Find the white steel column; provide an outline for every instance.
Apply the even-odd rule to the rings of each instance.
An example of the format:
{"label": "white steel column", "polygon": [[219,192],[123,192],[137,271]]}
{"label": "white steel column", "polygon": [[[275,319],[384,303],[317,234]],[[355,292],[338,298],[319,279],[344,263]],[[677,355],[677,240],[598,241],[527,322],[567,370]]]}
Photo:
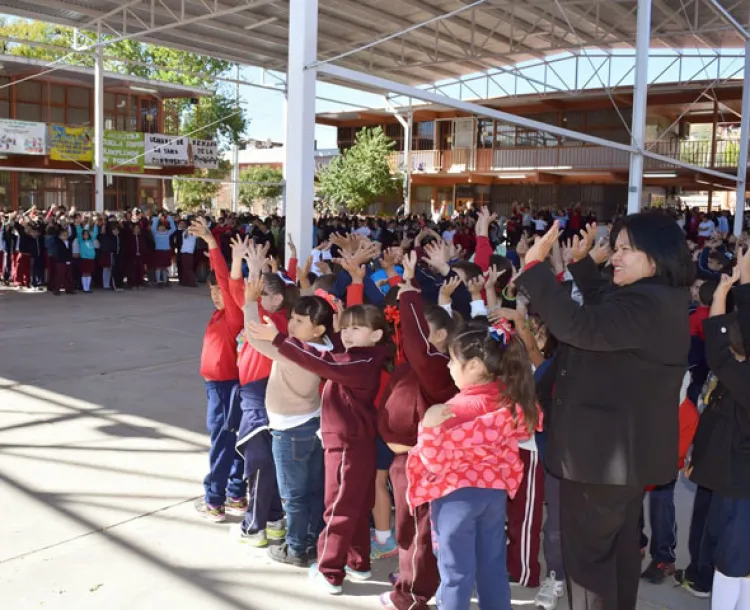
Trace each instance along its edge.
{"label": "white steel column", "polygon": [[404,146],[404,156],[406,172],[405,174],[404,197],[404,215],[411,215],[411,196],[412,164],[413,130],[413,111],[410,106],[406,123]]}
{"label": "white steel column", "polygon": [[290,0],[289,19],[289,37],[287,85],[285,161],[286,177],[286,232],[291,235],[297,247],[299,259],[305,261],[312,249],[313,221],[315,130],[316,68],[310,66],[317,58],[318,0]]}
{"label": "white steel column", "polygon": [[631,130],[631,146],[638,152],[631,152],[629,165],[628,214],[636,213],[641,209],[642,197],[644,158],[642,152],[645,146],[645,133],[647,104],[648,72],[651,18],[651,0],[638,0],[637,11],[637,28],[635,66],[635,80],[633,94],[633,108]]}
{"label": "white steel column", "polygon": [[[235,141],[232,147],[232,177],[233,181],[232,188],[232,195],[231,210],[236,213],[239,209],[240,183],[239,154],[239,141]],[[236,63],[235,103],[238,110],[240,106],[239,92],[240,70],[240,65]]]}
{"label": "white steel column", "polygon": [[748,149],[750,138],[750,39],[745,42],[745,58],[740,130],[740,144],[738,164],[738,180],[736,194],[736,201],[734,227],[734,234],[739,237],[743,229],[745,202],[747,185],[746,181],[748,162]]}
{"label": "white steel column", "polygon": [[103,74],[103,46],[96,47],[95,66],[95,88],[94,127],[94,171],[95,211],[100,212],[104,212],[104,147],[103,143],[104,129],[104,120],[103,111],[104,97]]}

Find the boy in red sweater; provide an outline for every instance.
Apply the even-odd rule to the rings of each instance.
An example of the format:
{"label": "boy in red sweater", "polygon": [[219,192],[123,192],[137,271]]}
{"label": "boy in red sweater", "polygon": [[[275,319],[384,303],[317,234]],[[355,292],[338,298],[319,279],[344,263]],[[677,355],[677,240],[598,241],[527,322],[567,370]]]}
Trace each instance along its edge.
{"label": "boy in red sweater", "polygon": [[205,334],[201,358],[201,374],[204,378],[208,402],[207,411],[207,423],[211,441],[209,453],[209,472],[204,479],[205,498],[196,503],[196,510],[209,520],[215,522],[224,521],[226,513],[243,516],[247,508],[246,484],[243,478],[243,462],[235,450],[236,432],[228,426],[233,399],[239,388],[237,360],[237,337],[244,324],[243,312],[229,295],[229,271],[216,241],[203,219],[197,219],[189,229],[190,233],[205,240],[208,245],[212,276],[209,280],[212,300],[216,309],[209,321]]}

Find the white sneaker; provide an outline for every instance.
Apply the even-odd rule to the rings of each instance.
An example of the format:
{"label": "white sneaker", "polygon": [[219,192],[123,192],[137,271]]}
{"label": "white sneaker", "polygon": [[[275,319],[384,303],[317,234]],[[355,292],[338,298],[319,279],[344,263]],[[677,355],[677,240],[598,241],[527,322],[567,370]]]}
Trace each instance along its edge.
{"label": "white sneaker", "polygon": [[536,607],[546,610],[555,610],[557,606],[559,599],[563,597],[565,590],[564,582],[556,579],[556,575],[553,570],[548,577],[542,582],[534,601]]}
{"label": "white sneaker", "polygon": [[308,576],[310,580],[318,589],[331,595],[341,595],[343,592],[343,587],[335,585],[329,582],[318,569],[318,563],[313,563],[309,568]]}

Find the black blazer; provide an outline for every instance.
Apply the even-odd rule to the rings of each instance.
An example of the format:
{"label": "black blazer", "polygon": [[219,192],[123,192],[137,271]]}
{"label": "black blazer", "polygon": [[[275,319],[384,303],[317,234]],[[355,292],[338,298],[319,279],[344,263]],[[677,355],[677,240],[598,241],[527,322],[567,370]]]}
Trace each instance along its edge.
{"label": "black blazer", "polygon": [[[530,298],[530,304],[561,344],[557,356],[557,374],[549,420],[545,424],[548,433],[546,463],[549,470],[558,477],[583,483],[640,486],[667,484],[676,477],[678,462],[678,415],[680,388],[687,367],[690,340],[688,315],[689,293],[687,289],[671,288],[654,279],[646,279],[625,287],[584,285],[585,305],[580,307],[556,279],[547,264],[538,264],[517,277],[516,284]],[[594,265],[586,258],[579,265]]]}
{"label": "black blazer", "polygon": [[[750,361],[738,362],[731,353],[727,327],[733,320],[734,314],[709,318],[704,321],[706,356],[711,370],[718,380],[717,386],[712,392],[707,405],[701,416],[695,438],[692,459],[693,470],[690,478],[698,484],[728,496],[742,498],[750,498]],[[737,317],[746,321],[750,316],[750,285],[743,285],[733,289],[738,308]]]}

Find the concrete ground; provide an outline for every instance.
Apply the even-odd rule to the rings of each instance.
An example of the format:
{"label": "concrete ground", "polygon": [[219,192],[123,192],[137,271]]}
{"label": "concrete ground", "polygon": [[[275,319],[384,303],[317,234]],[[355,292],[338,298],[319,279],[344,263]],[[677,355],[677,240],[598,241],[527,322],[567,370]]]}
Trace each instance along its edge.
{"label": "concrete ground", "polygon": [[[172,607],[188,610],[297,610],[378,608],[377,594],[388,589],[386,577],[394,562],[378,562],[373,582],[345,585],[345,597],[331,598],[309,590],[304,572],[269,562],[263,552],[230,543],[227,525],[210,524],[195,516],[193,502],[202,492],[201,482],[206,467],[205,396],[198,370],[202,335],[212,307],[205,289],[173,289],[54,297],[0,290],[0,559],[0,608],[7,610],[135,610]],[[642,609],[708,610],[708,604],[668,585],[641,587]],[[686,537],[691,507],[690,489],[681,483],[677,498],[680,532],[679,565],[686,565]],[[533,591],[514,590],[514,607],[532,607]]]}

